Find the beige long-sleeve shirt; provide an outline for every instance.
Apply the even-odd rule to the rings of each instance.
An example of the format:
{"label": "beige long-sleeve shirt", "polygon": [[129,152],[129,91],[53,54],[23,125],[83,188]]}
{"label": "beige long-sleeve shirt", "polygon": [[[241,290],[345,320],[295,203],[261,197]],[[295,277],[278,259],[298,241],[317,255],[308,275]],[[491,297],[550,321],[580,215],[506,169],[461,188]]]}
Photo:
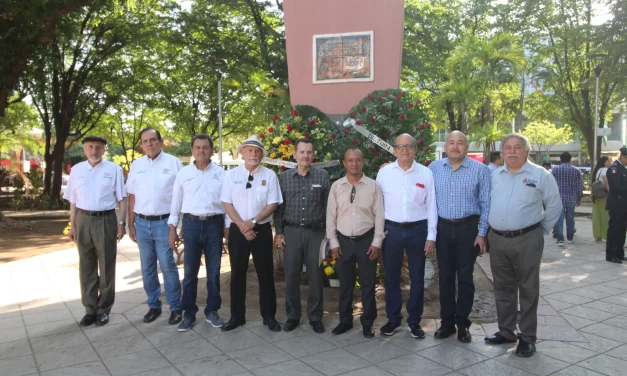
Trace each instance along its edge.
{"label": "beige long-sleeve shirt", "polygon": [[384,225],[385,221],[384,214],[383,195],[381,190],[374,180],[369,178],[364,175],[355,186],[355,194],[352,204],[350,199],[353,186],[345,176],[333,184],[330,190],[327,207],[326,232],[332,249],[340,246],[337,237],[338,232],[346,236],[359,236],[374,228],[375,232],[372,245],[376,247],[381,248],[384,237]]}

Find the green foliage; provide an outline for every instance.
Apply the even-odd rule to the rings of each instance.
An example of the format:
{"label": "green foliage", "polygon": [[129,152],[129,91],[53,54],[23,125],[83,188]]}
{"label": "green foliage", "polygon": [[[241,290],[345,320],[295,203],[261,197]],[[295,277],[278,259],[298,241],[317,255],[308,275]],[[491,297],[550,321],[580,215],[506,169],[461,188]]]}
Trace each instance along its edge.
{"label": "green foliage", "polygon": [[547,155],[552,147],[558,144],[572,141],[573,134],[569,125],[565,125],[559,128],[549,121],[538,121],[527,124],[525,128],[521,133],[527,137],[532,145],[532,149],[537,152],[536,155],[536,161],[539,161],[542,155]]}
{"label": "green foliage", "polygon": [[6,111],[4,117],[0,117],[0,145],[3,152],[20,147],[25,147],[34,152],[40,151],[41,145],[32,137],[31,132],[39,126],[38,120],[38,116],[34,108],[23,102],[19,102],[10,106]]}

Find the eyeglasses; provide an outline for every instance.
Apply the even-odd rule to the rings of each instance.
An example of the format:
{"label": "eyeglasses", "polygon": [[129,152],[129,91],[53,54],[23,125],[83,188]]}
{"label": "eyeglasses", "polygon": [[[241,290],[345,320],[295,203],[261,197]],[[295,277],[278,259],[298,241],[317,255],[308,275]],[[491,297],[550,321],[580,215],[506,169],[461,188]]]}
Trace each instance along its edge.
{"label": "eyeglasses", "polygon": [[403,150],[412,150],[415,146],[412,144],[404,144],[400,145],[395,145],[395,149],[400,151]]}
{"label": "eyeglasses", "polygon": [[356,193],[355,185],[354,187],[353,185],[350,196],[350,203],[352,204],[354,200]]}
{"label": "eyeglasses", "polygon": [[252,186],[251,182],[255,179],[254,178],[251,174],[249,174],[248,179],[248,181],[246,185],[246,189],[248,189],[252,187]]}

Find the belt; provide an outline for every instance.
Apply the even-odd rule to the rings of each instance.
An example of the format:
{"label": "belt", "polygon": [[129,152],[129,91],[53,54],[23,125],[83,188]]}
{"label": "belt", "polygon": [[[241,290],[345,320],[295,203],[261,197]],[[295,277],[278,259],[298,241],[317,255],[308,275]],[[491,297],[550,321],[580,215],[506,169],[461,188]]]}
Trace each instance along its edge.
{"label": "belt", "polygon": [[169,214],[157,215],[144,215],[136,213],[134,214],[136,215],[141,219],[149,221],[156,221],[165,219],[169,218]]}
{"label": "belt", "polygon": [[374,229],[370,229],[370,230],[363,234],[355,236],[347,236],[337,232],[337,236],[349,240],[354,243],[355,242],[363,239],[374,234]]}
{"label": "belt", "polygon": [[491,231],[500,236],[508,238],[512,238],[516,237],[521,236],[541,226],[541,222],[538,222],[538,223],[522,229],[521,230],[509,231],[499,231],[492,228],[491,227]]}
{"label": "belt", "polygon": [[97,217],[106,215],[115,212],[115,209],[113,209],[102,211],[92,211],[84,210],[79,208],[78,211],[88,216],[93,216]]}
{"label": "belt", "polygon": [[184,216],[188,218],[193,220],[206,221],[212,221],[222,219],[224,218],[224,215],[220,214],[208,216],[198,216],[186,213],[184,213]]}
{"label": "belt", "polygon": [[418,221],[414,222],[406,222],[402,223],[396,222],[389,220],[385,220],[385,223],[392,226],[400,228],[412,228],[427,222],[426,218],[425,220]]}
{"label": "belt", "polygon": [[467,217],[459,219],[446,219],[438,216],[438,220],[444,223],[449,224],[459,224],[467,222],[472,220],[476,220],[479,219],[479,215],[472,215]]}
{"label": "belt", "polygon": [[316,224],[299,224],[286,222],[285,225],[286,227],[297,228],[306,229],[321,230],[326,229],[326,225],[324,223]]}

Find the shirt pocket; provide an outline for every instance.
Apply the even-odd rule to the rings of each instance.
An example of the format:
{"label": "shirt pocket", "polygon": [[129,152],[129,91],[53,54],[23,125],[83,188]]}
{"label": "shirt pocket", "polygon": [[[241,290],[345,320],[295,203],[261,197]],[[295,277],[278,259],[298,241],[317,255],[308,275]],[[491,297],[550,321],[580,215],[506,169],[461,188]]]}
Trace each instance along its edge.
{"label": "shirt pocket", "polygon": [[264,186],[260,187],[257,187],[255,191],[255,197],[257,202],[262,208],[266,206],[267,206],[269,190],[268,187],[262,187]]}
{"label": "shirt pocket", "polygon": [[534,187],[526,186],[523,192],[521,197],[522,201],[528,204],[532,204],[541,201],[541,195],[538,189]]}
{"label": "shirt pocket", "polygon": [[[412,186],[410,191],[412,200],[417,204],[424,204],[426,200],[426,185],[425,187],[423,183],[418,183],[414,186]],[[421,186],[417,185],[419,184],[423,185]]]}

